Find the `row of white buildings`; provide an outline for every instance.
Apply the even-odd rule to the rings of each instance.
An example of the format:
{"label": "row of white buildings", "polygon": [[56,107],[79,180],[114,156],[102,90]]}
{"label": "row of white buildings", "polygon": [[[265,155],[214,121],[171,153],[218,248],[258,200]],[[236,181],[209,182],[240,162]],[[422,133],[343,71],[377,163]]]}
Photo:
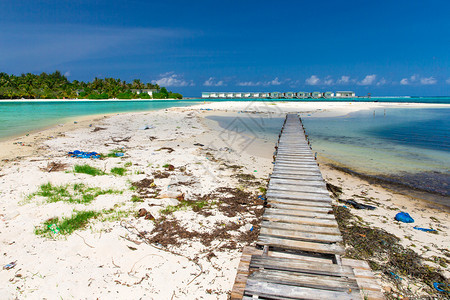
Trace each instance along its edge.
{"label": "row of white buildings", "polygon": [[355,98],[355,93],[351,91],[337,91],[336,93],[332,92],[269,92],[206,92],[202,92],[202,98],[215,98],[219,99],[230,98],[255,98],[262,99],[260,98],[283,99],[302,99],[311,98],[315,99],[324,98]]}

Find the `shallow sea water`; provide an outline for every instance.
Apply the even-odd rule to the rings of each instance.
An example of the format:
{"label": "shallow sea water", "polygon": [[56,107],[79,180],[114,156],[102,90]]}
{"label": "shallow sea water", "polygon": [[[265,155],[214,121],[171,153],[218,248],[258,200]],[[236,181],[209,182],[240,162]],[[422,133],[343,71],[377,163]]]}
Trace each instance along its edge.
{"label": "shallow sea water", "polygon": [[[436,202],[450,206],[450,108],[391,108],[383,109],[359,111],[345,116],[324,118],[311,115],[302,115],[303,122],[314,152],[331,162],[337,165],[362,174],[368,175],[394,183],[399,183],[408,187],[436,194]],[[249,114],[238,114],[239,123],[235,121],[236,117],[214,116],[209,117],[218,122],[221,127],[230,129],[230,124],[241,124],[239,129],[248,134],[257,136],[275,143],[285,117],[273,118],[268,118],[264,121],[257,121],[262,117]]]}

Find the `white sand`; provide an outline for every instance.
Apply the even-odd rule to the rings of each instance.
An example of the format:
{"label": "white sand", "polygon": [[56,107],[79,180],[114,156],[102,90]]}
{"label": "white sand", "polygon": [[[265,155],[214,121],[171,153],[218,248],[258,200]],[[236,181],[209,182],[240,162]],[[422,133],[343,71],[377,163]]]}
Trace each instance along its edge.
{"label": "white sand", "polygon": [[[152,221],[136,218],[133,214],[143,206],[158,219],[161,215],[160,210],[168,205],[178,203],[174,198],[151,198],[142,203],[131,202],[130,183],[152,177],[155,170],[163,170],[162,165],[169,163],[177,167],[185,166],[187,174],[177,170],[168,178],[155,180],[156,186],[162,190],[161,194],[184,194],[187,199],[197,194],[206,194],[219,187],[241,187],[253,191],[258,187],[245,187],[232,176],[236,172],[221,163],[244,166],[242,172],[265,180],[271,171],[273,146],[266,141],[256,140],[249,141],[245,137],[231,135],[223,131],[213,122],[202,117],[218,111],[255,111],[280,114],[287,112],[317,113],[325,116],[346,114],[352,111],[385,107],[418,107],[423,105],[413,104],[358,103],[282,103],[218,102],[186,108],[177,108],[146,113],[128,113],[102,118],[87,119],[75,124],[60,126],[1,143],[0,158],[4,160],[0,169],[0,242],[2,252],[1,265],[17,260],[17,266],[10,270],[0,270],[0,298],[89,298],[208,299],[225,299],[233,284],[240,253],[238,249],[217,250],[225,241],[218,238],[207,247],[196,241],[185,241],[182,246],[169,248],[183,257],[161,250],[144,243],[118,221],[92,220],[86,230],[79,230],[67,237],[44,238],[34,234],[34,229],[49,218],[69,216],[76,210],[94,210],[111,209],[134,213],[122,219],[140,230],[150,232],[154,226]],[[424,256],[442,255],[438,248],[448,248],[448,233],[449,219],[447,213],[425,207],[418,201],[321,165],[324,178],[334,184],[344,186],[344,198],[355,194],[373,197],[379,204],[376,211],[351,210],[374,226],[382,228],[402,238],[402,244],[410,247]],[[91,204],[48,203],[44,197],[26,198],[47,181],[55,185],[82,183],[107,189],[122,190],[123,194],[98,196]],[[216,209],[211,209],[212,215],[207,217],[188,209],[175,212],[173,217],[189,230],[209,232],[215,228],[215,222],[236,223],[241,226],[234,234],[248,231],[248,224],[256,218],[251,214],[228,217]],[[87,163],[108,172],[114,167],[122,167],[129,161],[128,174],[122,177],[109,175],[97,176],[67,172],[45,172],[40,169],[52,161],[66,163],[70,172],[74,165]],[[127,152],[123,158],[107,158],[103,160],[80,159],[67,157],[67,151],[77,150],[105,152],[122,147]],[[393,209],[408,210],[416,220],[415,225],[440,229],[438,236],[415,230],[410,225],[397,223],[392,219],[398,211]],[[155,151],[162,147],[172,147],[175,152]],[[14,145],[17,140],[25,141],[30,147]],[[145,124],[154,125],[155,129],[139,130]],[[129,141],[115,142],[111,139],[123,139],[129,137]],[[192,185],[176,185],[191,180]],[[96,126],[106,128],[93,133]],[[216,256],[209,259],[207,255],[212,252]],[[244,152],[242,145],[249,145]],[[200,142],[203,147],[193,145]],[[187,258],[197,260],[197,264]]]}

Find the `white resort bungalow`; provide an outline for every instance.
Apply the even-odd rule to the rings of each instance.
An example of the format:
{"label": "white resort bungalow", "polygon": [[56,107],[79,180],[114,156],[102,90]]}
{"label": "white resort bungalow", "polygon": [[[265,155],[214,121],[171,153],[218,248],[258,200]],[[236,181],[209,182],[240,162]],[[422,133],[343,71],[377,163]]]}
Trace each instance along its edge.
{"label": "white resort bungalow", "polygon": [[350,98],[355,97],[355,93],[351,91],[337,91],[336,94],[336,98]]}
{"label": "white resort bungalow", "polygon": [[142,93],[146,93],[151,96],[154,94],[152,93],[156,93],[159,91],[156,89],[131,89],[132,92],[138,94]]}
{"label": "white resort bungalow", "polygon": [[322,97],[322,93],[320,92],[313,92],[312,94],[311,92],[311,97],[314,98],[321,98]]}
{"label": "white resort bungalow", "polygon": [[323,92],[323,97],[326,98],[333,98],[334,97],[334,93],[332,92],[325,92],[324,94]]}
{"label": "white resort bungalow", "polygon": [[294,97],[294,93],[292,92],[286,92],[285,94],[284,92],[284,97],[288,99],[293,99]]}

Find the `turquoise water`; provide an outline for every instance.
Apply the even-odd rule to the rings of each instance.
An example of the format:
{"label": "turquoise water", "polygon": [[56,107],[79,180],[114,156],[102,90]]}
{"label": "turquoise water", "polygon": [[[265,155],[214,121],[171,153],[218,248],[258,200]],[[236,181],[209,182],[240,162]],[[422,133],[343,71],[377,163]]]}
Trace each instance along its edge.
{"label": "turquoise water", "polygon": [[176,101],[170,100],[154,101],[156,100],[148,101],[143,100],[135,101],[128,100],[124,101],[76,101],[54,102],[22,102],[0,101],[0,140],[13,136],[24,134],[35,130],[44,128],[48,126],[55,125],[69,118],[88,115],[104,114],[124,112],[158,110],[178,106],[187,106],[200,103],[196,101]]}
{"label": "turquoise water", "polygon": [[[360,111],[340,117],[330,117],[326,118],[304,115],[302,119],[313,149],[320,156],[340,166],[356,172],[429,193],[435,195],[427,198],[450,206],[450,108],[395,108]],[[271,141],[275,144],[285,117],[265,119],[262,126],[261,116],[249,114],[238,114],[239,121],[232,124],[239,124],[239,130]],[[214,116],[210,118],[219,122],[220,127],[227,128],[236,117],[218,117]]]}

